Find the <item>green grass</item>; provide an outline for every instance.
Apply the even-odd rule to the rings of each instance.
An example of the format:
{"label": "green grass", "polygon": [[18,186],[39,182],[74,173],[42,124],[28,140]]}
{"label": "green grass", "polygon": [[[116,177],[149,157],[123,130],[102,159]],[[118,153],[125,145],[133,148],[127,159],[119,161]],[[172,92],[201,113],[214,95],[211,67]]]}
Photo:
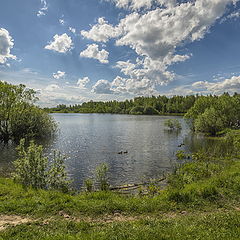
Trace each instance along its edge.
{"label": "green grass", "polygon": [[69,214],[77,216],[80,215],[93,215],[110,214],[115,212],[119,212],[129,214],[137,214],[152,213],[189,209],[193,211],[199,208],[217,208],[223,205],[227,206],[238,202],[240,194],[240,161],[229,161],[229,165],[209,164],[198,162],[189,163],[185,165],[176,173],[170,179],[169,187],[167,189],[160,191],[158,195],[152,196],[124,196],[116,193],[110,192],[80,193],[82,194],[72,195],[54,191],[37,190],[31,189],[26,189],[9,179],[0,178],[0,213],[9,214],[25,214],[33,216],[55,215],[60,211],[64,211]]}
{"label": "green grass", "polygon": [[9,228],[5,231],[0,233],[0,240],[41,239],[58,240],[62,239],[101,240],[132,240],[177,239],[206,239],[239,239],[240,233],[240,213],[231,211],[231,212],[197,215],[171,217],[162,217],[149,219],[145,219],[134,221],[105,223],[101,222],[95,223],[57,220],[52,221],[48,224],[44,225],[40,222],[31,223]]}

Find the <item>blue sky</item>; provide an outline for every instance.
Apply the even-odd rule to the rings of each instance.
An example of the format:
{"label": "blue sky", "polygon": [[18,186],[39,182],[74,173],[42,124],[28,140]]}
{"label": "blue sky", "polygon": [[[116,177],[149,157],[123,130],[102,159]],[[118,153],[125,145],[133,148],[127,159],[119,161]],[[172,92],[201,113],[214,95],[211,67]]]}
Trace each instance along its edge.
{"label": "blue sky", "polygon": [[139,96],[144,96],[164,94],[169,96],[177,94],[183,95],[196,93],[205,94],[220,94],[225,91],[232,92],[240,92],[240,6],[239,0],[193,0],[189,1],[165,0],[21,0],[9,0],[0,2],[0,80],[16,84],[22,83],[36,90],[42,106],[53,106],[61,103],[73,104],[91,100],[122,100]]}

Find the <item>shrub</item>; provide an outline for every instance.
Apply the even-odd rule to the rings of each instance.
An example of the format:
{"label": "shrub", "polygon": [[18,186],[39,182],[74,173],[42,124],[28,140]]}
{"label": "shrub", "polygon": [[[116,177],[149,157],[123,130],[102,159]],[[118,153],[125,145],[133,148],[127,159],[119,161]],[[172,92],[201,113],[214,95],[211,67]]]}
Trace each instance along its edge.
{"label": "shrub", "polygon": [[176,154],[177,159],[180,160],[186,159],[188,156],[188,154],[187,156],[183,150],[178,150]]}
{"label": "shrub", "polygon": [[148,194],[152,195],[153,197],[154,195],[159,193],[161,189],[160,186],[158,186],[156,182],[152,181],[147,185],[147,190]]}
{"label": "shrub", "polygon": [[171,130],[179,130],[183,127],[181,127],[181,123],[176,119],[169,119],[165,121],[164,125],[166,126]]}
{"label": "shrub", "polygon": [[233,131],[229,131],[226,135],[225,138],[225,142],[223,142],[227,145],[229,153],[232,154],[234,154],[239,155],[240,153],[240,130],[231,130]]}
{"label": "shrub", "polygon": [[53,158],[53,159],[49,161],[49,166],[47,172],[48,188],[52,189],[56,189],[64,191],[67,191],[69,188],[70,181],[69,180],[65,169],[65,165],[64,163],[65,157],[61,155],[62,154],[58,151],[54,151]]}
{"label": "shrub", "polygon": [[55,189],[65,191],[68,189],[70,181],[68,181],[64,163],[64,157],[58,152],[54,152],[53,159],[49,159],[43,155],[43,147],[40,145],[36,145],[32,140],[29,146],[25,149],[25,139],[22,139],[17,149],[18,153],[18,159],[14,161],[15,171],[13,175],[14,180],[20,183],[26,187],[32,187],[38,189]]}
{"label": "shrub", "polygon": [[87,192],[92,192],[93,190],[93,180],[89,178],[85,180],[84,183],[85,187]]}
{"label": "shrub", "polygon": [[97,182],[99,185],[101,191],[105,191],[109,190],[109,185],[108,180],[107,173],[109,169],[107,164],[105,163],[102,164],[96,168],[96,178]]}

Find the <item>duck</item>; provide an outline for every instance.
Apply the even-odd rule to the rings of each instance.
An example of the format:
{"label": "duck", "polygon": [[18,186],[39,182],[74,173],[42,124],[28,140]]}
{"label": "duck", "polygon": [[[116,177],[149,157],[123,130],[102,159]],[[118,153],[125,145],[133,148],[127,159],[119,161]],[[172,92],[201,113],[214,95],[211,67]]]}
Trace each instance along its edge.
{"label": "duck", "polygon": [[182,143],[177,146],[180,147],[181,147],[185,145],[186,144]]}

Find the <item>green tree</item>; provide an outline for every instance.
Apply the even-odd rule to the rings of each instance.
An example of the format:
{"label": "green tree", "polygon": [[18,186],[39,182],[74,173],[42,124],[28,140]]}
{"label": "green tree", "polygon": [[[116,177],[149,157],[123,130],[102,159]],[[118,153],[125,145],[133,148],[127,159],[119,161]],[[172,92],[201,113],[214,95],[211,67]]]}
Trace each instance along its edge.
{"label": "green tree", "polygon": [[149,115],[158,115],[159,113],[156,109],[150,106],[146,106],[144,109],[144,114]]}
{"label": "green tree", "polygon": [[226,117],[212,107],[208,108],[207,108],[203,114],[199,115],[197,119],[196,118],[195,127],[196,131],[204,132],[205,133],[209,133],[212,135],[216,135],[216,133],[222,130],[226,127]]}
{"label": "green tree", "polygon": [[35,91],[31,89],[27,89],[24,85],[15,85],[9,84],[5,82],[0,82],[0,141],[9,142],[7,141],[12,140],[18,142],[22,138],[43,138],[53,134],[56,130],[56,124],[49,114],[48,114],[43,110],[33,104],[38,100],[35,95]]}
{"label": "green tree", "polygon": [[140,106],[135,106],[137,107],[133,107],[130,112],[130,114],[134,114],[139,115],[143,114],[144,110],[144,107]]}
{"label": "green tree", "polygon": [[238,94],[234,94],[234,96],[230,96],[227,92],[220,96],[203,96],[199,97],[193,106],[189,110],[185,115],[186,118],[191,119],[192,125],[194,130],[215,135],[219,131],[226,129],[224,128],[239,129],[240,127],[240,98]]}

